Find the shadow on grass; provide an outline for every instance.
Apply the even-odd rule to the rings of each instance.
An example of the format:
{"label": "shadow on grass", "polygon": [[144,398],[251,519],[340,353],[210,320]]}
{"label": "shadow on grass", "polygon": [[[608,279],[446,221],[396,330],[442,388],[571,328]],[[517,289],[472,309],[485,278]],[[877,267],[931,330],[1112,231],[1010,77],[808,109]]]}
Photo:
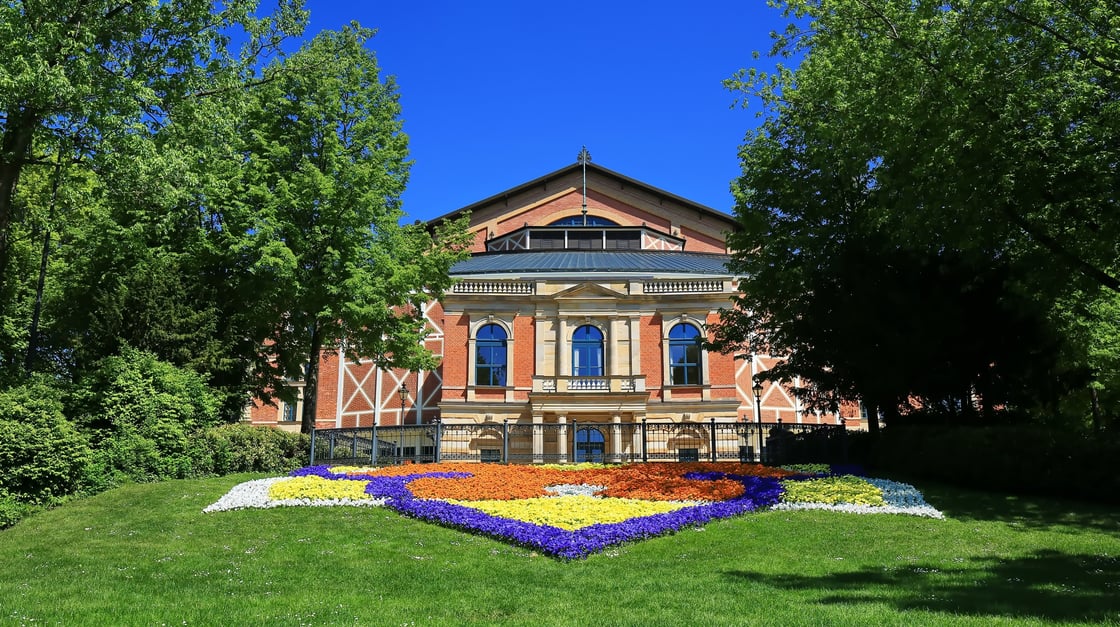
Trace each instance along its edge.
{"label": "shadow on grass", "polygon": [[919,482],[926,501],[952,519],[963,521],[971,520],[1001,522],[1012,528],[1031,530],[1062,531],[1067,528],[1070,533],[1083,533],[1088,530],[1120,537],[1120,507],[1102,504],[1037,496],[1019,496],[1002,493],[981,492],[949,486]]}
{"label": "shadow on grass", "polygon": [[725,573],[731,579],[744,580],[802,593],[820,590],[817,602],[825,604],[890,604],[900,611],[923,610],[993,618],[1040,618],[1045,620],[1107,622],[1120,620],[1120,556],[1073,554],[1045,550],[1021,559],[978,558],[963,566],[949,569],[913,564],[891,568],[879,568],[815,576],[791,574],[774,575],[738,570]]}

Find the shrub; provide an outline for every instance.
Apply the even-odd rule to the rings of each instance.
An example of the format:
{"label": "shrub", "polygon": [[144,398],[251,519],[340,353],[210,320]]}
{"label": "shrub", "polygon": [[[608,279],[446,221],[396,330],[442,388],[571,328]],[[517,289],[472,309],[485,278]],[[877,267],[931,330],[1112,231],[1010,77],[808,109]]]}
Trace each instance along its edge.
{"label": "shrub", "polygon": [[215,425],[219,422],[220,398],[208,386],[202,375],[159,360],[153,354],[125,347],[119,356],[110,356],[99,361],[93,371],[84,376],[69,399],[70,415],[79,416],[81,425],[106,437],[130,429],[156,429],[154,422],[177,423],[185,433]]}
{"label": "shrub", "polygon": [[1020,493],[1079,498],[1105,502],[1120,502],[1120,474],[1115,472],[1115,460],[1120,458],[1120,440],[1032,426],[1005,425],[977,427],[943,426],[891,426],[884,430],[875,452],[875,465],[880,468],[963,486]]}
{"label": "shrub", "polygon": [[77,489],[85,468],[90,460],[90,450],[86,439],[64,415],[58,392],[45,383],[32,383],[0,392],[0,494],[31,504],[46,504]]}
{"label": "shrub", "polygon": [[126,481],[144,482],[204,475],[209,473],[212,465],[210,451],[196,442],[204,430],[218,424],[220,399],[208,386],[201,375],[158,360],[153,354],[125,347],[120,355],[102,359],[93,370],[80,381],[70,399],[72,410],[94,439],[96,450],[94,462],[85,478],[87,489],[99,491]]}
{"label": "shrub", "polygon": [[237,472],[285,472],[309,464],[310,438],[306,435],[285,432],[277,429],[239,424],[215,427],[206,432],[206,441],[212,456],[212,471],[219,475]]}
{"label": "shrub", "polygon": [[12,495],[0,494],[0,529],[4,529],[12,526],[20,520],[28,516],[35,508],[21,501]]}

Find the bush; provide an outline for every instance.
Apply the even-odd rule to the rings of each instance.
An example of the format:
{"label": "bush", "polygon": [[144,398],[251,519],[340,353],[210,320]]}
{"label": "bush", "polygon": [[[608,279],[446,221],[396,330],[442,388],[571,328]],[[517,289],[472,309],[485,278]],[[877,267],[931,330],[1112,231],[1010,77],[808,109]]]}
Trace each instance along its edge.
{"label": "bush", "polygon": [[978,427],[942,426],[890,426],[884,430],[875,450],[874,465],[880,468],[963,486],[1012,492],[1076,498],[1105,502],[1120,502],[1120,475],[1115,468],[1115,460],[1120,458],[1120,441],[1115,437],[1095,437],[1067,431],[1052,430],[1034,426],[1004,426]]}
{"label": "bush", "polygon": [[35,508],[10,495],[0,494],[0,529],[4,529],[12,526],[22,519],[31,514]]}
{"label": "bush", "polygon": [[58,392],[45,383],[32,383],[0,392],[0,494],[30,504],[46,504],[60,497],[75,492],[90,460],[90,450],[86,439],[64,415]]}
{"label": "bush", "polygon": [[219,424],[220,398],[208,386],[202,375],[159,360],[153,354],[125,347],[120,355],[104,358],[97,363],[93,371],[84,376],[69,399],[70,415],[79,417],[80,424],[104,437],[134,429],[160,429],[155,423],[164,422],[177,424],[183,432],[190,432]]}
{"label": "bush", "polygon": [[239,424],[216,427],[207,431],[205,439],[212,458],[212,472],[221,475],[238,472],[285,472],[309,464],[310,440],[308,435],[290,433],[271,428]]}
{"label": "bush", "polygon": [[69,401],[73,413],[81,417],[79,422],[93,436],[96,450],[94,461],[85,479],[85,484],[90,491],[100,491],[127,481],[146,482],[206,475],[211,472],[211,453],[198,442],[203,432],[218,423],[220,401],[201,375],[158,360],[154,355],[126,347],[121,355],[105,358],[79,382]]}

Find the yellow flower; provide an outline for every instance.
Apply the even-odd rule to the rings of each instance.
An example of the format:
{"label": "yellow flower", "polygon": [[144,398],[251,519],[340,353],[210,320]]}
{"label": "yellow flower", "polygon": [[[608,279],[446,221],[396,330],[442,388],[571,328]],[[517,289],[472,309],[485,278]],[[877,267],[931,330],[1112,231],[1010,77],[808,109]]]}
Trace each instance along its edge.
{"label": "yellow flower", "polygon": [[572,530],[600,523],[618,523],[632,518],[673,511],[696,504],[687,502],[651,501],[620,498],[600,498],[585,496],[561,496],[511,500],[467,501],[447,501],[460,505],[473,508],[495,516],[523,521],[540,525],[547,525]]}
{"label": "yellow flower", "polygon": [[330,480],[315,476],[302,476],[291,478],[276,482],[269,487],[269,498],[275,500],[298,499],[324,500],[343,499],[368,499],[372,498],[364,491],[368,482],[352,480]]}

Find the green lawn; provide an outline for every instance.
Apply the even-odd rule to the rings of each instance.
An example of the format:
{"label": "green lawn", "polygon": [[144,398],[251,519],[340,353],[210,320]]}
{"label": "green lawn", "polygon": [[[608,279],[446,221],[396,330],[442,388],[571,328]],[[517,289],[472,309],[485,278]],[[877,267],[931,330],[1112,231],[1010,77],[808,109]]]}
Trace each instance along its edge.
{"label": "green lawn", "polygon": [[928,502],[945,512],[947,520],[812,511],[756,513],[605,551],[583,561],[562,562],[494,541],[408,519],[381,508],[297,508],[200,513],[233,486],[253,475],[124,487],[38,515],[0,533],[0,624],[66,625],[329,624],[395,625],[498,624],[552,625],[929,624],[1120,624],[1120,511],[1087,504],[969,492],[918,483]]}

